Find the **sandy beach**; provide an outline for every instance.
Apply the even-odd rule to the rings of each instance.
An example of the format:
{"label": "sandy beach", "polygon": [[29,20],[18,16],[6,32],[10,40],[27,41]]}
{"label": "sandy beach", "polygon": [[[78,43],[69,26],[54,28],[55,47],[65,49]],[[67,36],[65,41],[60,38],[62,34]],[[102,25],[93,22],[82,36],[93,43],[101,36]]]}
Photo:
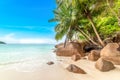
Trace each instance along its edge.
{"label": "sandy beach", "polygon": [[[47,65],[46,63],[42,65],[44,66],[39,67],[33,71],[27,71],[29,72],[20,71],[19,69],[19,71],[14,68],[12,69],[0,69],[0,80],[120,80],[119,73],[120,75],[120,66],[116,66],[116,68],[115,69],[108,72],[101,72],[97,70],[94,66],[94,63],[96,63],[91,61],[85,60],[83,59],[76,62],[72,61],[70,58],[58,57],[57,56],[57,61],[53,61],[56,63],[53,65]],[[83,69],[88,73],[86,74],[77,74],[69,72],[65,69],[69,64],[72,64],[70,63],[75,64]]]}
{"label": "sandy beach", "polygon": [[0,58],[0,80],[120,80],[120,0],[0,0]]}

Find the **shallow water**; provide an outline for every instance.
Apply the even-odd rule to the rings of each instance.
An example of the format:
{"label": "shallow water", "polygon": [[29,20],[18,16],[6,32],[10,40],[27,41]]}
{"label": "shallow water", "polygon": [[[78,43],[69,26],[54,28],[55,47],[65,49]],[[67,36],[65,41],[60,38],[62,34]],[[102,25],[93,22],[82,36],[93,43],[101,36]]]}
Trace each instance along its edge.
{"label": "shallow water", "polygon": [[55,60],[55,55],[53,54],[53,50],[52,50],[54,47],[54,45],[50,44],[7,44],[5,45],[0,45],[0,67],[2,66],[6,66],[11,65],[15,67],[17,66],[17,68],[19,67],[30,69],[28,68],[33,68],[39,65],[39,66],[46,63],[48,61]]}

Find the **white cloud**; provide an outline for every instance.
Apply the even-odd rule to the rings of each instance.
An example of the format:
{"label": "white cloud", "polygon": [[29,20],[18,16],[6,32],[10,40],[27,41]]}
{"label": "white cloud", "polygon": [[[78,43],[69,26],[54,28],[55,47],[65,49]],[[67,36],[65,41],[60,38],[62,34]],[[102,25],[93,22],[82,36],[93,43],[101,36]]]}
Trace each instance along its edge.
{"label": "white cloud", "polygon": [[1,37],[0,36],[0,41],[3,41],[7,43],[14,43],[27,44],[56,44],[56,41],[54,39],[46,38],[23,38],[19,39],[15,38],[15,34],[14,33],[10,33],[10,34],[5,35]]}
{"label": "white cloud", "polygon": [[13,40],[13,38],[15,34],[13,33],[9,33],[11,34],[8,34],[3,37],[4,39]]}
{"label": "white cloud", "polygon": [[8,43],[19,43],[19,40],[18,40],[14,38],[15,34],[14,33],[10,33],[10,34],[5,35],[1,37],[0,36],[0,40],[5,42]]}
{"label": "white cloud", "polygon": [[34,39],[30,38],[29,39],[25,38],[27,39],[20,39],[20,43],[24,44],[28,44],[32,43],[36,44],[40,43],[38,44],[55,44],[57,42],[55,40],[51,39],[42,39],[38,38]]}

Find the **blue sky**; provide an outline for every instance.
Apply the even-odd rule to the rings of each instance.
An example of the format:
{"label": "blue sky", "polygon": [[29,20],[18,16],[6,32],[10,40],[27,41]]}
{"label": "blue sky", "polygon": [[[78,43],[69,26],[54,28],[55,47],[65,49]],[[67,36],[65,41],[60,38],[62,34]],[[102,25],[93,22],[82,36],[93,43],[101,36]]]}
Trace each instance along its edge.
{"label": "blue sky", "polygon": [[52,10],[54,10],[55,6],[55,0],[0,0],[0,40],[4,41],[8,43],[35,43],[33,42],[40,43],[44,43],[45,41],[50,43],[53,42],[54,44],[54,36],[55,34],[54,29],[55,23],[49,23],[48,20],[54,17]]}

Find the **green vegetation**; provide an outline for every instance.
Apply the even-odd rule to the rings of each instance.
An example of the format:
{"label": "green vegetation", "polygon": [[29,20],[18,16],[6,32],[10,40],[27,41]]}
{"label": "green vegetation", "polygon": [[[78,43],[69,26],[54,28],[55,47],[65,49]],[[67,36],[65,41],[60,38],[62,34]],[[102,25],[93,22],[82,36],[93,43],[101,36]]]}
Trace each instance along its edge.
{"label": "green vegetation", "polygon": [[57,22],[55,29],[56,34],[55,39],[58,40],[62,39],[65,35],[66,39],[66,41],[81,40],[85,41],[89,41],[94,44],[97,45],[105,46],[103,40],[110,36],[111,36],[116,33],[116,32],[120,30],[120,18],[120,0],[56,0],[57,8],[53,11],[54,13],[54,18],[49,21],[52,22]]}
{"label": "green vegetation", "polygon": [[0,41],[0,44],[7,44],[4,42]]}

